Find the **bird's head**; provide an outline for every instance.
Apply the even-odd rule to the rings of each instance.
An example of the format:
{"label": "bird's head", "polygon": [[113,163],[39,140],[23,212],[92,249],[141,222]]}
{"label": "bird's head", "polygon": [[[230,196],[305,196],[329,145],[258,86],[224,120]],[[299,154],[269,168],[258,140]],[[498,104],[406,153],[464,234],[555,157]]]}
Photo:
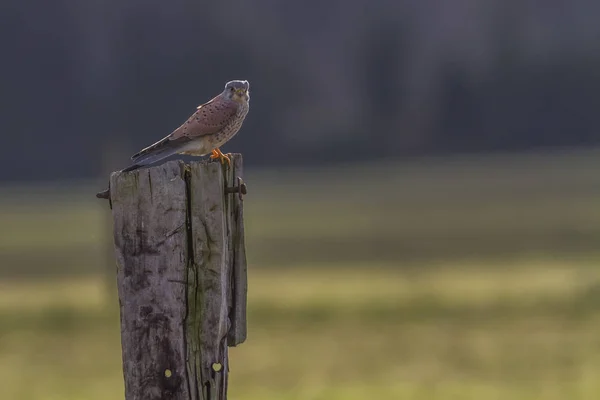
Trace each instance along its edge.
{"label": "bird's head", "polygon": [[234,80],[229,82],[225,85],[224,94],[226,97],[231,99],[240,103],[249,101],[249,82],[245,80]]}

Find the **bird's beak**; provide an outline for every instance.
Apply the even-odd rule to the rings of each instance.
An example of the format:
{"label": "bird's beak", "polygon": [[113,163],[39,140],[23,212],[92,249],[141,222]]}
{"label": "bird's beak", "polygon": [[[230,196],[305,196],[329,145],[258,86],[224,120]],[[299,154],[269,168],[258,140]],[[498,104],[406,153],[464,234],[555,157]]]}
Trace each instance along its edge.
{"label": "bird's beak", "polygon": [[241,89],[236,89],[236,94],[239,96],[243,96],[245,93],[247,91],[243,88],[239,88]]}

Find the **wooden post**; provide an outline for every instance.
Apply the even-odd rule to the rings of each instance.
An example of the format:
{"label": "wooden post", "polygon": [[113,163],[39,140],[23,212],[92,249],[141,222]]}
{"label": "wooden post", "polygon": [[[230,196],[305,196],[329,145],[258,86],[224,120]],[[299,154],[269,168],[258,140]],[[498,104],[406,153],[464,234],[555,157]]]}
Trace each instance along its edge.
{"label": "wooden post", "polygon": [[117,284],[120,303],[125,400],[225,400],[228,382],[228,347],[242,343],[246,337],[246,305],[247,279],[244,247],[242,193],[246,191],[242,181],[242,156],[234,153],[230,168],[223,168],[219,162],[205,160],[186,165],[181,161],[171,161],[159,166],[125,173],[116,172],[111,175],[109,192],[114,224],[114,238],[117,263]]}
{"label": "wooden post", "polygon": [[[114,277],[115,272],[114,249],[114,245],[112,237],[113,225],[109,218],[104,219],[101,233],[103,242],[103,274],[107,296],[115,296],[117,289]],[[101,177],[103,179],[118,167],[122,162],[128,158],[128,152],[125,150],[126,146],[122,139],[128,136],[124,134],[116,137],[120,139],[114,138],[108,141],[103,142],[102,151],[102,166]],[[110,211],[106,211],[106,214],[103,213],[103,217],[108,217]]]}

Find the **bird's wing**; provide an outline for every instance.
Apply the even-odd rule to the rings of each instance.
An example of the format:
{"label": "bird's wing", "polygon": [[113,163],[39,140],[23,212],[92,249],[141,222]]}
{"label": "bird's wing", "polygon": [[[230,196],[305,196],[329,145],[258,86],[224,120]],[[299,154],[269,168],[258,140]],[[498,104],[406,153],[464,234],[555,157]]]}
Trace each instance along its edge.
{"label": "bird's wing", "polygon": [[234,118],[237,111],[237,103],[223,99],[221,96],[217,96],[208,102],[197,107],[196,112],[185,122],[178,128],[170,134],[152,145],[145,148],[131,157],[134,162],[139,163],[143,163],[147,160],[155,161],[177,153],[190,141],[196,138],[217,133],[221,130]]}
{"label": "bird's wing", "polygon": [[197,107],[196,112],[191,116],[182,125],[169,135],[170,140],[177,140],[182,138],[191,139],[217,133],[225,127],[236,115],[238,106],[235,102],[222,99],[219,95],[208,102]]}

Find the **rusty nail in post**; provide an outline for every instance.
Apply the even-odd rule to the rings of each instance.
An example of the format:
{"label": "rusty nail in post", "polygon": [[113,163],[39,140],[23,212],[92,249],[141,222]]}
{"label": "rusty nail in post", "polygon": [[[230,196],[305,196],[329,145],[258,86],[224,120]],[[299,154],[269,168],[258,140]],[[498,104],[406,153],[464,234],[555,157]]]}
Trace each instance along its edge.
{"label": "rusty nail in post", "polygon": [[106,189],[106,190],[99,192],[96,195],[97,198],[108,199],[110,198],[110,189]]}
{"label": "rusty nail in post", "polygon": [[247,189],[246,185],[240,177],[237,177],[237,182],[238,182],[237,186],[231,187],[227,187],[226,189],[226,193],[238,193],[240,201],[241,200],[243,200],[243,195],[247,194]]}
{"label": "rusty nail in post", "polygon": [[109,187],[106,189],[97,193],[96,196],[98,198],[103,199],[107,199],[109,202],[109,206],[112,211],[112,203],[110,189],[110,181],[109,183]]}

